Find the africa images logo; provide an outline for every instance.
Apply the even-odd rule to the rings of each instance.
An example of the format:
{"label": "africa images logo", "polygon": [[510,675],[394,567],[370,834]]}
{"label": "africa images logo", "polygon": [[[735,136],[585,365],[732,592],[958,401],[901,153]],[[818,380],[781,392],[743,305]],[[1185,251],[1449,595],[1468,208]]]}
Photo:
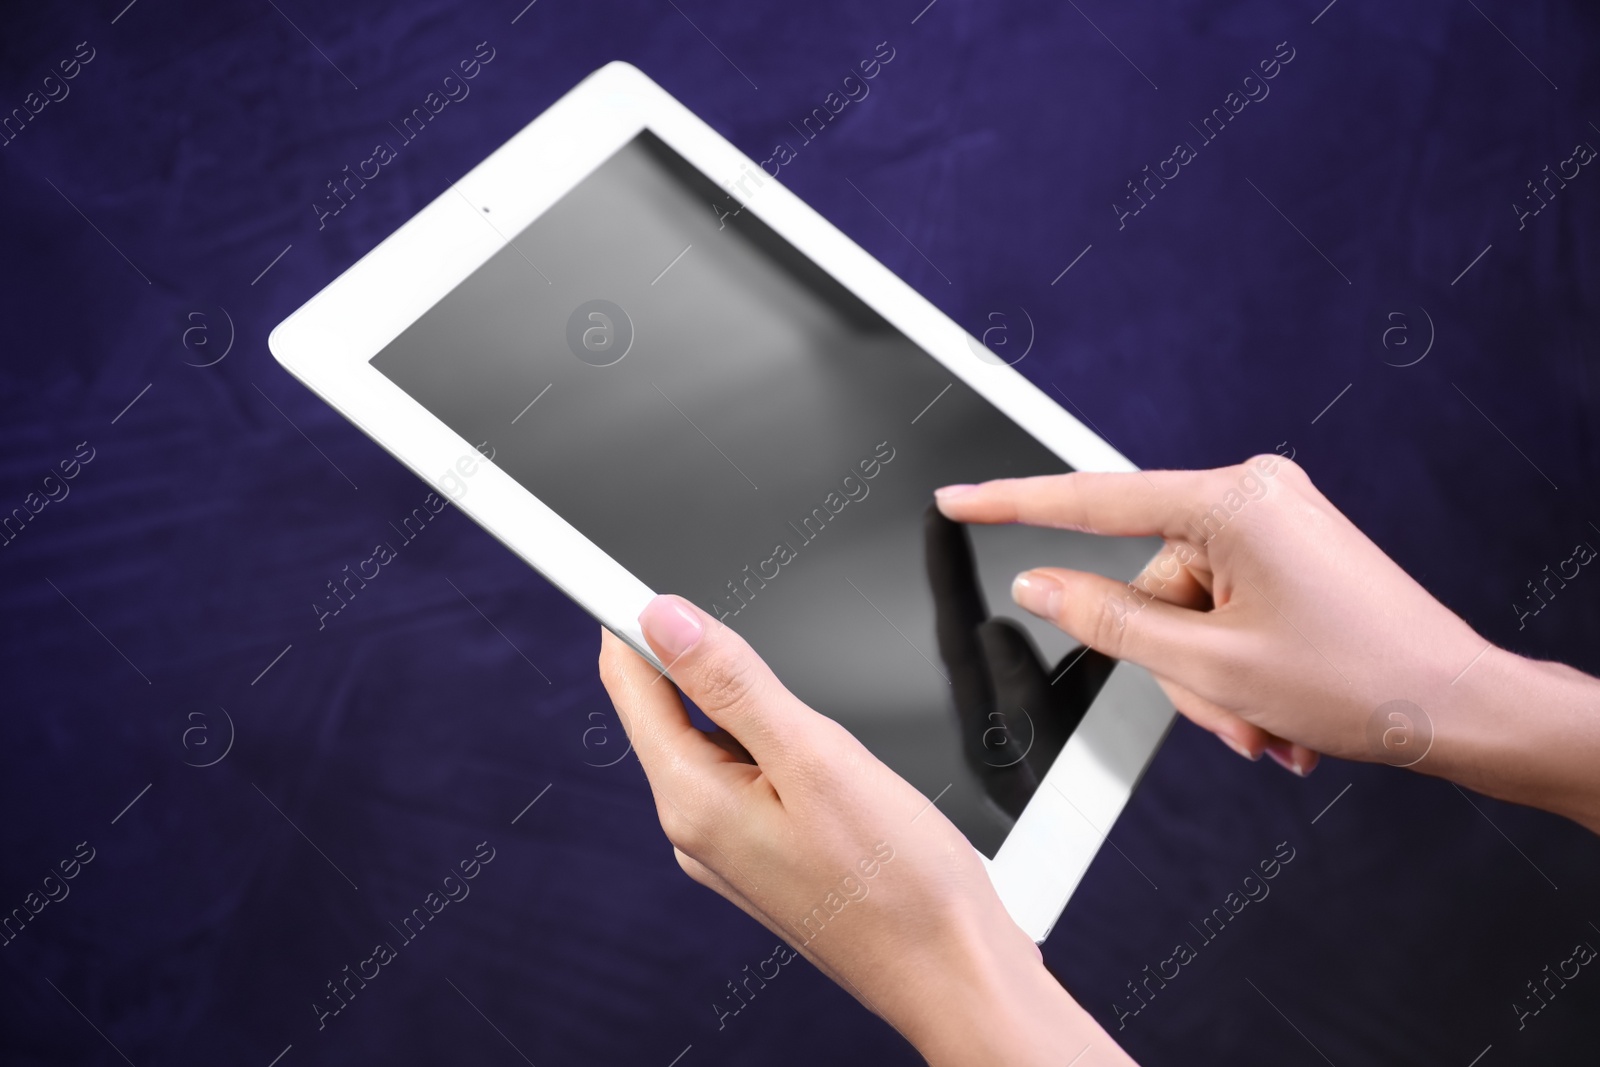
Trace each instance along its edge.
{"label": "africa images logo", "polygon": [[1420,762],[1430,752],[1434,734],[1431,719],[1421,707],[1409,700],[1390,700],[1376,708],[1368,719],[1366,733],[1370,752],[1375,759],[1396,767],[1410,767]]}
{"label": "africa images logo", "polygon": [[594,367],[607,367],[619,362],[630,352],[634,338],[634,329],[630,318],[624,309],[613,302],[596,298],[579,305],[569,316],[566,326],[566,336],[568,347],[578,359]]}

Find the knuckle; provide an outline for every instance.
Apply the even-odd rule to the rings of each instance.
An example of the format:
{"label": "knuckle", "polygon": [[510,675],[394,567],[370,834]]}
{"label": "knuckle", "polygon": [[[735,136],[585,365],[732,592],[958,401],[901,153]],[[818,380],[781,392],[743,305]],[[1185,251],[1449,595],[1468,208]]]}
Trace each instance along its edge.
{"label": "knuckle", "polygon": [[632,681],[636,670],[643,662],[636,652],[621,640],[607,634],[603,637],[597,656],[598,675],[605,689],[614,696],[631,693],[636,685]]}
{"label": "knuckle", "polygon": [[705,841],[703,835],[694,822],[687,817],[678,806],[669,802],[665,804],[658,804],[658,818],[665,836],[675,849],[692,855],[704,847]]}
{"label": "knuckle", "polygon": [[1004,479],[993,484],[1003,487],[1003,499],[1006,505],[999,518],[1029,525],[1054,525],[1063,509],[1069,509],[1081,488],[1081,479],[1091,476],[1081,472],[1072,472],[1066,474]]}
{"label": "knuckle", "polygon": [[1012,520],[1025,523],[1033,523],[1041,521],[1051,504],[1055,503],[1058,487],[1020,478],[1009,478],[996,481],[997,497],[1002,505],[1003,516]]}
{"label": "knuckle", "polygon": [[637,705],[637,692],[630,684],[630,680],[622,669],[616,665],[601,663],[599,677],[606,699],[621,717],[625,712],[625,708],[631,708]]}
{"label": "knuckle", "polygon": [[709,714],[737,709],[748,701],[757,683],[757,671],[745,658],[719,652],[709,657],[695,672],[696,691],[693,695],[695,702]]}
{"label": "knuckle", "polygon": [[674,847],[674,856],[681,870],[692,880],[701,886],[710,887],[712,883],[707,868],[699,861],[685,852],[680,848]]}
{"label": "knuckle", "polygon": [[1310,480],[1308,475],[1303,467],[1291,458],[1274,454],[1265,458],[1276,464],[1273,474],[1275,479],[1283,479],[1293,484],[1299,485],[1308,484]]}
{"label": "knuckle", "polygon": [[[1090,646],[1098,651],[1114,658],[1120,658],[1125,642],[1131,615],[1143,606],[1131,588],[1125,588],[1114,594],[1101,598],[1091,610],[1093,615],[1088,628]],[[1136,602],[1130,605],[1127,601],[1131,598]]]}
{"label": "knuckle", "polygon": [[609,645],[603,642],[597,656],[598,673],[603,686],[609,690],[620,681],[620,670],[615,654]]}

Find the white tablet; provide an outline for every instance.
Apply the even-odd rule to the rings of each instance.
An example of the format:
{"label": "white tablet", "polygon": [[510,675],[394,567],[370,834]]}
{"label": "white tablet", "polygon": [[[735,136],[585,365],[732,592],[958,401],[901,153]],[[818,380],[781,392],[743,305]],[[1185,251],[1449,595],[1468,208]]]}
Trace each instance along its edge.
{"label": "white tablet", "polygon": [[289,371],[647,657],[636,617],[656,591],[683,594],[743,634],[799,697],[840,722],[951,817],[981,855],[1012,916],[1038,941],[1047,935],[1170,725],[1173,710],[1148,674],[1085,650],[1012,606],[1008,584],[1021,569],[1051,563],[1133,578],[1159,543],[1012,527],[962,528],[931,511],[932,489],[944,484],[1071,470],[1133,470],[1132,465],[636,69],[613,62],[579,85],[275,329],[269,347]]}

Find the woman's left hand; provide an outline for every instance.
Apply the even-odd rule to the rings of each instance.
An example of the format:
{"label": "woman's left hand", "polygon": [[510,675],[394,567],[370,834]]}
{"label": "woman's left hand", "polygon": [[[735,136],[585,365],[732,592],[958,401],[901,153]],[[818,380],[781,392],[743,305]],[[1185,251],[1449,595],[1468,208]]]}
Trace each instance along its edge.
{"label": "woman's left hand", "polygon": [[[872,755],[846,730],[792,696],[740,636],[679,597],[660,596],[639,616],[643,633],[672,676],[668,679],[608,631],[602,633],[600,674],[649,780],[661,823],[682,869],[773,931],[898,1030],[932,1063],[1063,1063],[1088,1043],[1113,1051],[1116,1046],[1046,973],[1036,947],[1006,913],[974,848],[931,802]],[[710,735],[693,726],[673,682],[721,729]]]}

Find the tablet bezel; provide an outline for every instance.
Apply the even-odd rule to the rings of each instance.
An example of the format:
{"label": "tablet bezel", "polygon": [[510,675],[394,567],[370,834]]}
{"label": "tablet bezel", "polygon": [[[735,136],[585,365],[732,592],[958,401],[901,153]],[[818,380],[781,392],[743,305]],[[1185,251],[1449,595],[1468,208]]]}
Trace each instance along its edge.
{"label": "tablet bezel", "polygon": [[[632,65],[615,61],[588,77],[274,329],[268,349],[288,371],[654,663],[636,619],[654,592],[371,365],[372,358],[629,140],[647,128],[959,378],[1076,470],[1133,471],[1137,468],[1008,365],[977,358],[970,335]],[[993,860],[980,856],[1014,920],[1038,942],[1047,936],[1170,726],[1174,714],[1150,675],[1122,663],[1068,742]]]}

